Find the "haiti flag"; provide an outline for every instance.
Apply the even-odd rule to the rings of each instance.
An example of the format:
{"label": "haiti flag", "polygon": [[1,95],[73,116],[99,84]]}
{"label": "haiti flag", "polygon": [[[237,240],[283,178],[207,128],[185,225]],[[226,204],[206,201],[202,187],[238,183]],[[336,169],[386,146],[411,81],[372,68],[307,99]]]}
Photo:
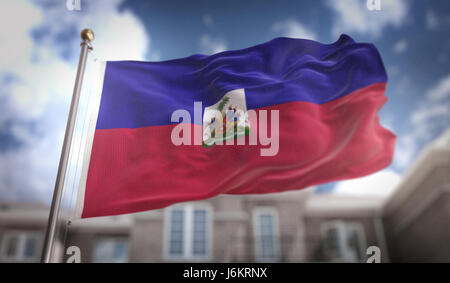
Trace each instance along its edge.
{"label": "haiti flag", "polygon": [[77,200],[77,213],[82,218],[130,213],[165,207],[175,203],[209,198],[222,194],[262,194],[301,189],[318,184],[368,175],[388,166],[392,160],[396,136],[379,124],[378,112],[387,99],[385,95],[387,76],[381,57],[373,44],[357,42],[343,34],[335,44],[324,44],[304,39],[276,38],[266,43],[240,50],[222,52],[211,56],[195,55],[185,58],[159,62],[116,61],[104,62],[101,69],[98,113],[94,114],[96,124],[88,141],[87,152]]}

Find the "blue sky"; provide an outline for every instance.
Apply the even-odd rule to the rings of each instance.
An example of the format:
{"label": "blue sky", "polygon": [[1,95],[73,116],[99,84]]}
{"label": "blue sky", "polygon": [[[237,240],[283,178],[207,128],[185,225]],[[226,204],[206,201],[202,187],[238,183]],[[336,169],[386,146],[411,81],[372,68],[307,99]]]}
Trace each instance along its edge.
{"label": "blue sky", "polygon": [[308,38],[327,43],[335,42],[341,33],[346,33],[358,41],[373,42],[380,51],[389,76],[387,94],[389,101],[380,112],[381,122],[399,136],[393,164],[384,171],[357,181],[322,186],[319,190],[348,193],[386,195],[414,161],[421,149],[450,126],[450,1],[381,0],[381,11],[368,11],[365,0],[327,0],[281,1],[255,0],[201,1],[175,0],[139,1],[135,0],[81,1],[81,11],[67,11],[66,1],[47,1],[0,0],[0,22],[6,29],[0,31],[0,165],[0,201],[50,201],[52,193],[79,50],[79,30],[88,26],[93,28],[97,35],[93,57],[112,60],[125,59],[150,60],[164,60],[188,56],[197,53],[209,54],[225,50],[245,48],[281,36]]}

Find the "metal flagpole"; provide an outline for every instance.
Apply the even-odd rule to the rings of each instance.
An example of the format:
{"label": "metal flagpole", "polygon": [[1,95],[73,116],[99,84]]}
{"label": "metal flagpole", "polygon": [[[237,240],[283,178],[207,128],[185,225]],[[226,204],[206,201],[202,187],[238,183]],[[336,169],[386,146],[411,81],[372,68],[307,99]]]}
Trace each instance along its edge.
{"label": "metal flagpole", "polygon": [[76,117],[80,95],[87,58],[88,52],[93,49],[90,43],[94,38],[94,34],[92,30],[88,29],[84,29],[80,35],[82,40],[81,45],[81,52],[79,60],[77,73],[74,87],[66,129],[60,159],[51,206],[49,216],[41,260],[44,263],[50,263],[57,224],[57,220],[60,208],[60,204],[62,196],[63,186],[65,178],[71,144],[72,140]]}

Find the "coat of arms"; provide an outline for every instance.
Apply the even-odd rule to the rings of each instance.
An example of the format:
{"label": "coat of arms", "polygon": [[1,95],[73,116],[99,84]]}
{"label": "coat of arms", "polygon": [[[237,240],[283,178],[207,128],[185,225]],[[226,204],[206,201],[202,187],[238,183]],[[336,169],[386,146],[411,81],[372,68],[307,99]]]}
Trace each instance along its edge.
{"label": "coat of arms", "polygon": [[206,147],[216,144],[224,144],[226,140],[234,139],[238,137],[248,135],[249,133],[249,125],[245,100],[245,95],[244,88],[227,92],[220,101],[210,107],[206,107],[203,119],[203,146]]}

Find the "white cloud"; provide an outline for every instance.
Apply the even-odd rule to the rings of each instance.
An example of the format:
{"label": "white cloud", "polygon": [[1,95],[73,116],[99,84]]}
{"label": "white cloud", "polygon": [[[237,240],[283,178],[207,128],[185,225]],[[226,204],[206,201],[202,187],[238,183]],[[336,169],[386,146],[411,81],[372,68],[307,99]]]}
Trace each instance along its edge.
{"label": "white cloud", "polygon": [[444,104],[431,104],[431,103],[425,105],[412,113],[411,120],[414,125],[419,125],[432,119],[432,118],[445,117],[450,117],[450,105]]}
{"label": "white cloud", "polygon": [[406,0],[382,0],[381,11],[370,11],[366,5],[366,1],[344,0],[329,0],[325,3],[335,12],[332,28],[332,32],[335,37],[342,33],[354,33],[367,34],[376,37],[380,36],[384,28],[389,26],[398,27],[402,26],[407,18],[408,12],[408,5]]}
{"label": "white cloud", "polygon": [[435,101],[443,99],[450,98],[450,74],[449,74],[438,82],[437,86],[428,91],[426,96],[430,99],[430,100]]}
{"label": "white cloud", "polygon": [[408,46],[408,44],[406,40],[401,40],[397,42],[394,46],[394,50],[397,54],[401,54],[401,53],[405,52]]}
{"label": "white cloud", "polygon": [[346,181],[339,182],[335,188],[334,193],[342,195],[363,196],[370,196],[387,197],[395,190],[396,186],[400,183],[401,179],[400,175],[391,170],[384,170],[365,177]]}
{"label": "white cloud", "polygon": [[[4,72],[6,66],[10,67],[11,71],[16,71],[23,69],[23,68],[31,58],[33,43],[31,38],[28,34],[33,24],[42,20],[42,15],[40,9],[24,1],[0,1],[0,18],[3,28],[0,29],[0,44],[1,48],[0,57],[0,72]],[[23,15],[23,17],[19,17],[18,15]]]}
{"label": "white cloud", "polygon": [[416,133],[418,130],[423,135],[430,131],[426,129],[433,123],[430,121],[440,121],[449,122],[446,124],[450,125],[450,73],[437,82],[436,86],[432,88],[427,91],[425,96],[425,100],[419,104],[419,105],[411,115],[411,121],[416,129]]}
{"label": "white cloud", "polygon": [[[128,10],[119,12],[118,8],[122,0],[98,0],[96,1],[82,1],[81,11],[77,12],[70,12],[66,11],[65,5],[53,5],[42,10],[45,19],[41,24],[41,30],[45,31],[42,41],[47,48],[54,49],[64,49],[74,55],[78,57],[79,47],[79,36],[74,36],[59,40],[58,39],[68,31],[73,30],[78,34],[80,30],[87,27],[92,29],[96,35],[95,41],[93,42],[95,55],[104,60],[143,60],[150,45],[150,39],[147,35],[144,27],[140,21]],[[59,50],[61,53],[65,50]]]}
{"label": "white cloud", "polygon": [[394,156],[394,165],[399,168],[403,169],[409,167],[417,151],[418,147],[417,143],[417,139],[414,134],[410,133],[399,137],[397,141]]}
{"label": "white cloud", "polygon": [[419,147],[419,144],[423,142],[428,142],[435,136],[438,129],[447,128],[450,124],[450,74],[437,81],[436,86],[426,91],[425,96],[417,105],[410,115],[410,120],[411,126],[408,133],[398,139],[394,162],[397,167],[402,168],[408,167],[411,163]]}
{"label": "white cloud", "polygon": [[214,23],[212,16],[208,14],[204,14],[206,15],[203,15],[202,20],[203,23],[206,27],[211,28],[213,27]]}
{"label": "white cloud", "polygon": [[203,52],[209,54],[214,54],[219,52],[226,51],[228,48],[227,44],[223,39],[219,38],[212,38],[209,34],[205,34],[201,36],[200,40],[200,44]]}
{"label": "white cloud", "polygon": [[70,12],[66,10],[65,1],[48,2],[45,8],[30,1],[0,1],[0,22],[4,28],[0,30],[0,99],[0,130],[7,134],[9,141],[15,144],[0,151],[0,199],[16,200],[27,199],[49,201],[52,194],[66,120],[73,87],[80,48],[79,32],[86,27],[92,28],[97,35],[93,43],[94,51],[90,59],[97,57],[110,60],[125,59],[144,59],[150,43],[149,39],[141,22],[129,11],[117,11],[121,1],[103,1],[82,2],[82,11]]}
{"label": "white cloud", "polygon": [[427,29],[431,30],[435,30],[439,25],[439,21],[438,17],[433,10],[429,9],[426,11],[425,18],[425,22]]}
{"label": "white cloud", "polygon": [[304,25],[293,19],[289,19],[273,24],[271,30],[281,36],[293,38],[298,38],[316,40],[317,37],[316,34],[304,26]]}
{"label": "white cloud", "polygon": [[400,68],[396,65],[390,65],[386,67],[387,69],[387,70],[389,77],[391,76],[395,76],[400,74]]}

